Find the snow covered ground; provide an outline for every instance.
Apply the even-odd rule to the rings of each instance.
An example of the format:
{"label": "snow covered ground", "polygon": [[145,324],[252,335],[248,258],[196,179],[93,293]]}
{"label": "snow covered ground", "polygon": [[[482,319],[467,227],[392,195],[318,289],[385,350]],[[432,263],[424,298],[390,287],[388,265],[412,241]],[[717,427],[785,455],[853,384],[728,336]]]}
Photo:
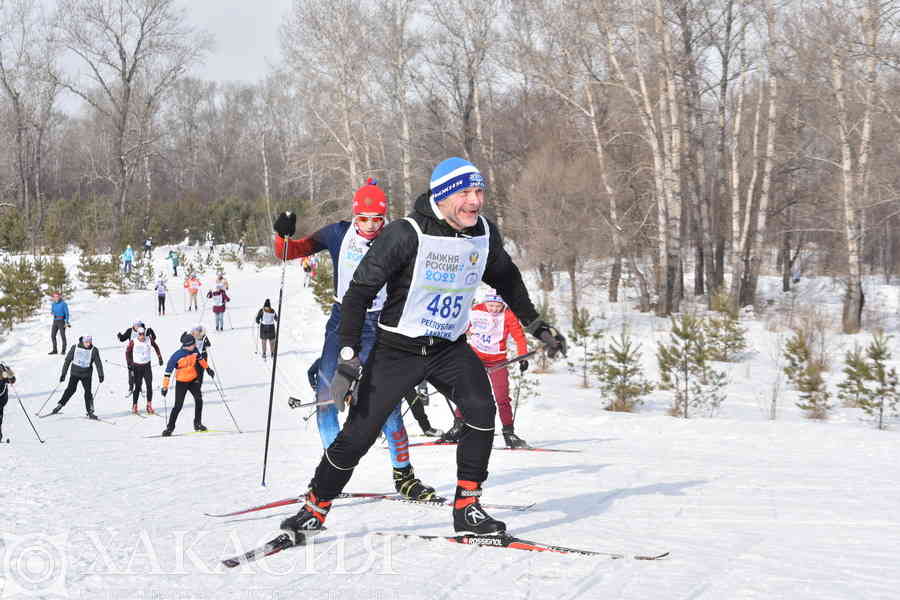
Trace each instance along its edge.
{"label": "snow covered ground", "polygon": [[[266,297],[277,303],[280,269],[226,266],[231,286],[230,329],[211,333],[213,362],[229,406],[244,433],[238,435],[212,381],[204,385],[204,422],[213,432],[162,439],[163,418],[131,416],[125,368],[106,362],[107,379],[95,400],[97,414],[115,424],[85,420],[79,391],[60,416],[38,419],[32,417],[56,385],[63,359],[47,355],[49,324],[43,316],[16,327],[0,345],[0,357],[18,372],[17,390],[46,443],[37,443],[12,393],[2,429],[13,443],[0,447],[0,598],[40,597],[99,598],[365,598],[372,600],[477,596],[501,599],[550,598],[635,598],[704,599],[749,598],[900,598],[900,573],[895,556],[900,540],[897,431],[876,431],[854,410],[840,408],[829,422],[807,422],[793,405],[793,391],[782,391],[776,421],[765,414],[777,368],[773,347],[781,336],[762,320],[748,322],[752,349],[744,361],[726,366],[732,383],[718,417],[680,420],[665,415],[669,397],[657,391],[637,414],[607,413],[596,390],[583,388],[561,363],[540,379],[539,393],[518,408],[517,432],[534,445],[582,451],[578,453],[494,452],[484,502],[538,504],[529,512],[491,511],[525,539],[609,552],[672,554],[661,561],[610,560],[377,537],[375,531],[449,534],[450,510],[365,500],[337,500],[326,530],[311,547],[294,549],[238,569],[224,569],[219,561],[275,536],[280,520],[296,510],[290,506],[230,519],[207,518],[203,512],[225,512],[302,493],[322,452],[314,420],[286,405],[289,394],[311,400],[305,371],[319,353],[325,320],[295,263],[289,267],[266,487],[260,486],[271,366],[254,353],[253,318]],[[82,289],[70,301],[73,337],[91,333],[104,359],[124,364],[124,349],[114,336],[138,317],[156,330],[165,358],[176,349],[179,334],[198,321],[197,313],[184,313],[180,284],[171,279],[170,314],[157,318],[153,291],[99,299]],[[665,335],[666,321],[629,312],[625,304],[600,306],[601,324],[614,330],[625,320],[641,340],[648,373],[655,379],[654,340]],[[455,451],[445,447],[412,448],[416,473],[446,496],[453,493]],[[347,491],[392,491],[388,453],[377,443],[356,471]],[[812,279],[800,301],[834,306],[838,292]],[[427,407],[435,426],[447,427],[451,418],[442,400]],[[882,302],[896,316],[896,289],[881,285]],[[188,399],[175,433],[189,432],[193,408]],[[857,340],[835,335],[835,360]],[[208,308],[202,320],[211,331],[214,323]],[[411,434],[421,433],[411,417],[406,423]],[[154,366],[154,384],[158,390],[162,371]],[[206,290],[214,281],[209,272],[202,278]],[[155,405],[162,412],[164,401],[156,392]],[[160,270],[165,249],[156,249]]]}

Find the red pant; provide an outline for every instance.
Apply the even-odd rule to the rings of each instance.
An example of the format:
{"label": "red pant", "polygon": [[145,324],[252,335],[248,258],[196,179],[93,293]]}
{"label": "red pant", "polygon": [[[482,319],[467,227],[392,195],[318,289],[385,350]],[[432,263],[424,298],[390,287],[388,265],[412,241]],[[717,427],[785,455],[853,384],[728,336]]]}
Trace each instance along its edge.
{"label": "red pant", "polygon": [[[493,366],[502,363],[506,359],[502,359],[497,361],[483,361],[485,369],[488,370],[488,374],[492,389],[494,398],[502,425],[507,427],[513,425],[513,414],[509,392],[509,374],[507,366],[492,372],[490,370]],[[458,408],[453,413],[458,418],[462,418]]]}

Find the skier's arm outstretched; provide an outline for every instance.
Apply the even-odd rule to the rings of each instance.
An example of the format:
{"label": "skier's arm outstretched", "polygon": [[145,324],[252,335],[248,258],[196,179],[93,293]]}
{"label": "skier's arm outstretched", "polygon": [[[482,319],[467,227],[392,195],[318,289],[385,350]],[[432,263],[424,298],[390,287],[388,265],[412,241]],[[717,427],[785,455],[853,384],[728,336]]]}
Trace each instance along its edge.
{"label": "skier's arm outstretched", "polygon": [[128,327],[124,332],[120,333],[117,334],[118,339],[120,342],[124,342],[130,339],[131,338],[131,334],[132,328]]}

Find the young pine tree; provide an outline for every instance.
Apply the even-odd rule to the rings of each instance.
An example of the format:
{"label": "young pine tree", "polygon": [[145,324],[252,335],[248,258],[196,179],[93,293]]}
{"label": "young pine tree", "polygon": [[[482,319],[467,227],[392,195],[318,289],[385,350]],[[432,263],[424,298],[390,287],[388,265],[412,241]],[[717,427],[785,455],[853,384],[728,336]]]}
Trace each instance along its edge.
{"label": "young pine tree", "polygon": [[889,347],[890,336],[878,333],[863,353],[859,348],[847,353],[844,372],[847,377],[838,387],[842,390],[837,395],[847,403],[849,399],[865,411],[869,417],[874,419],[878,429],[884,429],[885,414],[896,417],[900,403],[900,392],[898,392],[898,376],[895,368],[888,369],[886,364],[892,357]]}
{"label": "young pine tree", "polygon": [[334,291],[332,279],[332,266],[330,260],[321,260],[315,278],[313,279],[312,286],[313,295],[325,314],[330,314],[332,305],[334,302]]}
{"label": "young pine tree", "polygon": [[609,345],[603,349],[593,366],[594,374],[600,382],[601,391],[608,401],[606,409],[611,411],[632,412],[643,402],[642,397],[652,391],[654,385],[644,377],[640,364],[641,356],[639,344],[634,343],[627,329],[623,327],[619,336],[611,338]]}
{"label": "young pine tree", "polygon": [[55,291],[60,292],[63,297],[69,297],[74,293],[75,289],[71,279],[62,260],[58,257],[54,257],[39,264],[36,260],[35,266],[39,267],[41,287],[48,293]]}
{"label": "young pine tree", "polygon": [[747,349],[746,329],[742,327],[738,318],[734,317],[729,313],[724,313],[719,316],[711,316],[704,320],[703,325],[705,336],[710,349],[710,354],[713,360],[725,362],[733,362],[739,353]]}
{"label": "young pine tree", "polygon": [[0,323],[7,332],[14,323],[22,321],[34,314],[40,308],[42,297],[39,280],[39,274],[32,263],[27,259],[23,257],[16,261],[6,261],[0,264]]}
{"label": "young pine tree", "polygon": [[819,420],[827,419],[830,411],[833,407],[830,403],[830,394],[823,378],[821,367],[815,364],[808,363],[806,367],[801,371],[797,379],[797,386],[800,393],[800,400],[795,404],[806,413],[807,418]]}
{"label": "young pine tree", "polygon": [[117,287],[121,276],[117,258],[104,258],[83,252],[79,262],[79,276],[90,290],[100,297],[108,297],[113,289]]}
{"label": "young pine tree", "polygon": [[662,389],[671,389],[675,392],[674,403],[670,412],[674,416],[688,417],[692,409],[700,409],[710,416],[714,414],[724,399],[723,389],[727,382],[724,373],[714,370],[709,364],[711,357],[700,319],[692,315],[684,314],[678,319],[673,317],[669,344],[658,342],[657,357],[660,369]]}
{"label": "young pine tree", "polygon": [[603,334],[591,327],[595,318],[583,308],[573,323],[573,330],[569,333],[573,347],[581,351],[577,355],[581,358],[570,361],[566,361],[569,371],[579,375],[581,379],[581,387],[586,388],[591,387],[592,364],[599,359],[602,352],[600,344]]}
{"label": "young pine tree", "polygon": [[811,361],[812,355],[808,339],[799,332],[795,332],[793,336],[786,342],[784,351],[785,365],[783,370],[789,381],[796,386],[799,386],[799,380]]}

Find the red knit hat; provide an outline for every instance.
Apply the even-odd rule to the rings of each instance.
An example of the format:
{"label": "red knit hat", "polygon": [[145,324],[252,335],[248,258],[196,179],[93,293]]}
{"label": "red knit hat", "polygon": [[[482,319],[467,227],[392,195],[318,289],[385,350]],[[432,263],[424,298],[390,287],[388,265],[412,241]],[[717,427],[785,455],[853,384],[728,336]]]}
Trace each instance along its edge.
{"label": "red knit hat", "polygon": [[385,194],[377,184],[377,180],[373,178],[369,178],[366,184],[359,188],[356,192],[353,199],[353,215],[366,214],[386,215],[388,204],[387,198]]}

